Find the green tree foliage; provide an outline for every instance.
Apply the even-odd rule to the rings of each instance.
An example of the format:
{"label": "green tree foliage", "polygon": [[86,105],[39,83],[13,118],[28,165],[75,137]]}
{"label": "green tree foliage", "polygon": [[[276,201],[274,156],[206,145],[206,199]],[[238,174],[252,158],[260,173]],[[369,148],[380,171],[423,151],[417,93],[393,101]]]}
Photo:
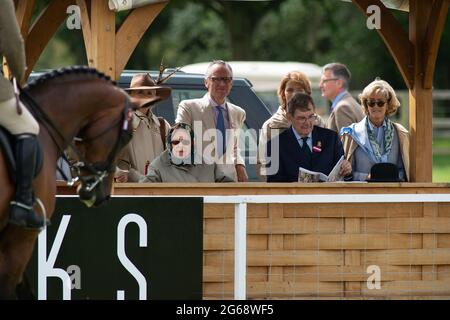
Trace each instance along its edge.
{"label": "green tree foliage", "polygon": [[[263,1],[183,0],[171,0],[146,33],[132,55],[126,67],[130,69],[156,69],[163,56],[165,64],[172,67],[219,58],[230,60],[298,61],[315,63],[321,65],[333,61],[339,61],[348,65],[353,74],[352,89],[359,90],[378,75],[391,83],[395,88],[402,89],[405,85],[399,72],[385,45],[376,31],[367,29],[365,18],[353,4],[335,0],[285,0]],[[81,31],[68,30],[63,25],[46,49],[38,62],[37,68],[53,68],[70,64],[86,64],[86,59]],[[450,62],[447,57],[450,56],[450,21],[447,21],[441,44],[435,75],[435,88],[450,88]],[[407,30],[408,14],[397,11],[393,11],[400,24]],[[129,12],[124,12],[117,15],[117,26],[121,23]],[[37,0],[38,6],[43,6],[48,0]]]}
{"label": "green tree foliage", "polygon": [[294,0],[287,0],[282,6],[279,13],[269,13],[262,21],[257,32],[259,36],[254,43],[257,52],[262,52],[264,60],[313,62],[322,65],[335,61],[345,63],[353,73],[352,88],[359,89],[363,87],[377,76],[384,78],[398,88],[404,87],[404,83],[386,47],[376,31],[367,29],[365,17],[361,13],[353,4],[336,1]]}

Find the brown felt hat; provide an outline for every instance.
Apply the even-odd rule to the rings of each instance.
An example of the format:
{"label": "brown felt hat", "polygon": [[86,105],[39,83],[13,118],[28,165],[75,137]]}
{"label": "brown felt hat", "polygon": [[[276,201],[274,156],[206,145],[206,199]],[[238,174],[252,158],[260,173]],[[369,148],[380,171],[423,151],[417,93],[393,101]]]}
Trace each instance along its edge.
{"label": "brown felt hat", "polygon": [[149,104],[154,104],[157,102],[167,99],[170,95],[171,91],[171,87],[162,86],[158,86],[148,73],[143,73],[134,75],[132,79],[130,84],[130,88],[124,90],[130,93],[139,90],[151,90],[152,94],[145,97],[138,97],[132,96],[131,98],[132,102],[140,107],[143,107]]}

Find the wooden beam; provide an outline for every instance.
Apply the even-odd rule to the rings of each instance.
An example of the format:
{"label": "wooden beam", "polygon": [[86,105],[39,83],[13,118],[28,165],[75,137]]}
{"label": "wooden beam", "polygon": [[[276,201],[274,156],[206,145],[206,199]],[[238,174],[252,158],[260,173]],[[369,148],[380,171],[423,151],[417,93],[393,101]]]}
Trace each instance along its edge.
{"label": "wooden beam", "polygon": [[412,88],[414,84],[414,80],[413,75],[414,71],[413,62],[413,45],[408,38],[408,34],[402,28],[390,11],[384,5],[380,0],[351,0],[366,16],[370,16],[366,9],[371,5],[375,5],[380,8],[381,16],[381,28],[376,30],[382,38],[394,59],[405,82],[408,88]]}
{"label": "wooden beam", "polygon": [[89,65],[108,75],[112,78],[115,78],[115,44],[116,46],[115,37],[115,13],[108,8],[108,1],[91,1],[91,16],[90,14],[91,36],[90,41],[87,45],[90,47],[92,54],[92,61]]}
{"label": "wooden beam", "polygon": [[26,40],[30,26],[34,7],[35,7],[35,0],[19,0],[17,4],[16,11],[16,16],[21,32],[23,39]]}
{"label": "wooden beam", "polygon": [[424,44],[424,51],[423,55],[424,61],[424,72],[423,87],[427,89],[432,88],[433,82],[433,77],[435,69],[435,65],[438,53],[440,42],[446,21],[450,2],[447,0],[435,0],[432,7],[427,28]]}
{"label": "wooden beam", "polygon": [[66,17],[66,10],[68,6],[75,3],[75,0],[52,0],[49,4],[40,14],[31,27],[30,31],[26,39],[25,46],[26,50],[27,64],[26,78],[28,77],[44,49],[52,37]]}
{"label": "wooden beam", "polygon": [[125,66],[134,50],[144,34],[151,24],[167,4],[169,2],[164,2],[137,8],[131,11],[119,29],[116,36],[116,43],[121,44],[116,47],[116,58],[115,62],[116,68],[115,77],[118,79]]}
{"label": "wooden beam", "polygon": [[93,62],[91,43],[91,34],[90,11],[90,0],[76,0],[76,2],[80,9],[81,21],[82,30],[84,41],[88,63],[90,66]]}
{"label": "wooden beam", "polygon": [[432,182],[432,119],[433,115],[432,100],[432,88],[424,88],[424,76],[425,72],[424,59],[423,55],[425,50],[423,50],[425,40],[427,32],[427,27],[432,7],[432,3],[427,1],[417,0],[410,0],[410,13],[409,17],[410,35],[410,40],[414,46],[414,85],[409,91],[409,98],[410,104],[409,117],[411,141],[410,146],[410,180],[414,182]]}

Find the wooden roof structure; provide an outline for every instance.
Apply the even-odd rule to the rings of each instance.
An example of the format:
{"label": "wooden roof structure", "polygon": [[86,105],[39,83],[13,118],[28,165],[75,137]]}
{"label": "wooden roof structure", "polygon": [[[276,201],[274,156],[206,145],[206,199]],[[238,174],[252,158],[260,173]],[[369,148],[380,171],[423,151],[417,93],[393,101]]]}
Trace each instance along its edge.
{"label": "wooden roof structure", "polygon": [[51,0],[31,25],[32,16],[35,8],[36,0],[15,0],[16,8],[16,14],[25,42],[28,71],[30,73],[48,43],[60,26],[68,16],[67,8],[72,5],[76,5],[80,8],[83,37],[89,66],[96,68],[115,79],[119,77],[135,48],[148,28],[161,11],[170,1],[156,3],[130,10],[128,15],[120,26],[116,29],[115,12],[110,10],[108,6],[108,0]]}
{"label": "wooden roof structure", "polygon": [[353,4],[357,6],[365,15],[369,15],[366,8],[371,5],[377,5],[381,10],[381,28],[377,30],[393,57],[409,91],[409,131],[411,136],[410,151],[410,180],[416,182],[432,182],[432,119],[433,115],[432,94],[433,79],[440,42],[447,17],[450,0],[409,0],[409,28],[408,32],[403,29],[395,18],[390,10],[386,8],[380,0],[352,0]]}
{"label": "wooden roof structure", "polygon": [[[368,6],[377,5],[381,10],[381,29],[376,29],[388,48],[398,67],[409,90],[410,126],[411,139],[410,152],[411,182],[432,182],[432,83],[439,46],[447,16],[450,0],[409,0],[409,30],[405,31],[381,0],[352,0],[350,1],[366,15]],[[66,10],[71,4],[80,6],[82,29],[89,65],[96,68],[109,75],[114,79],[118,78],[143,35],[160,12],[170,1],[152,4],[131,10],[121,25],[116,31],[115,13],[108,8],[108,1],[76,0],[52,0],[31,26],[31,20],[36,0],[15,0],[17,17],[26,45],[27,66],[30,73],[47,44],[67,16]]]}

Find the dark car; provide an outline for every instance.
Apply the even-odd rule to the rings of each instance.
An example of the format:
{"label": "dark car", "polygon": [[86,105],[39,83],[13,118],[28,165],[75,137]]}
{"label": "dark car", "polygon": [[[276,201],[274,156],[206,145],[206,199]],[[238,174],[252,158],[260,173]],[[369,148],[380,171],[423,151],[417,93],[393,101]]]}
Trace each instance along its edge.
{"label": "dark car", "polygon": [[[259,130],[263,124],[271,115],[270,111],[260,98],[254,92],[251,84],[248,80],[241,78],[234,78],[232,90],[228,98],[230,102],[239,106],[246,111],[246,119],[243,128],[243,133],[240,138],[240,144],[242,155],[245,159],[249,181],[258,181],[255,168],[257,149],[257,142],[259,135]],[[180,71],[170,77],[164,84],[172,88],[171,98],[158,103],[153,110],[156,115],[164,117],[170,124],[174,124],[179,103],[183,100],[203,97],[207,90],[204,84],[204,76],[200,74],[185,73]],[[158,72],[154,71],[136,70],[125,70],[117,82],[121,88],[128,88],[132,78],[136,73],[144,73],[149,72],[153,79],[157,79]],[[33,72],[28,79],[30,81],[43,74],[43,72]]]}

